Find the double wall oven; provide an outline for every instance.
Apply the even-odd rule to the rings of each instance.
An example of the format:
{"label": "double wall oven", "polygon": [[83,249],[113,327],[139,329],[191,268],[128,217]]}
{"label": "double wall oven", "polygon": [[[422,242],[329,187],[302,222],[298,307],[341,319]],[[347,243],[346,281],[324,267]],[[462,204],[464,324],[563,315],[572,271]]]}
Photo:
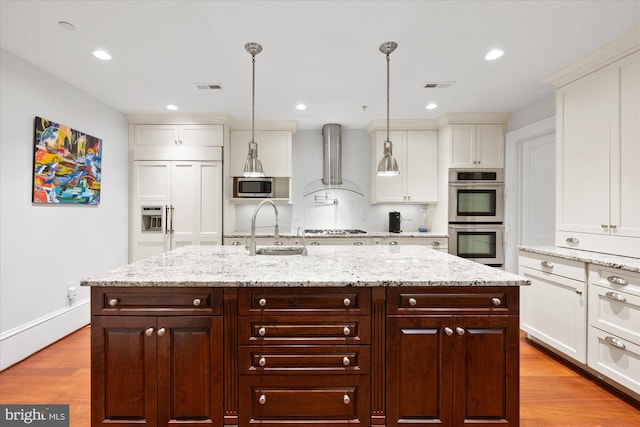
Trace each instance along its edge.
{"label": "double wall oven", "polygon": [[459,169],[450,169],[449,174],[449,253],[487,265],[503,268],[504,262],[504,171],[500,169],[468,170]]}

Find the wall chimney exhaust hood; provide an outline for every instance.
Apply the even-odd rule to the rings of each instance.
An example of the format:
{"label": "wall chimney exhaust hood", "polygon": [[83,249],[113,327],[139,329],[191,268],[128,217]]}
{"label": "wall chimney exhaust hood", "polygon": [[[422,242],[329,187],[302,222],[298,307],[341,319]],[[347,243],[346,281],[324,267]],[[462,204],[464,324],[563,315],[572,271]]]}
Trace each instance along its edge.
{"label": "wall chimney exhaust hood", "polygon": [[322,126],[323,146],[323,178],[312,182],[303,188],[304,197],[315,192],[330,190],[339,190],[350,191],[363,196],[363,193],[357,185],[350,181],[342,179],[342,157],[341,149],[342,125],[338,124],[326,124]]}

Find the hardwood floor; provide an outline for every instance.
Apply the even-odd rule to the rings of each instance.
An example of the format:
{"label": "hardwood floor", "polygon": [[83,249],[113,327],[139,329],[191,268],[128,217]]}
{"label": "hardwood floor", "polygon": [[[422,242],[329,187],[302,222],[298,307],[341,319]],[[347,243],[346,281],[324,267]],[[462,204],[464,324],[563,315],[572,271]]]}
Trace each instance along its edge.
{"label": "hardwood floor", "polygon": [[[521,336],[520,348],[521,354],[520,380],[521,398],[521,427],[640,427],[640,411],[565,365],[546,355]],[[18,364],[0,373],[0,404],[70,404],[70,427],[86,427],[90,425],[90,328],[85,327]]]}

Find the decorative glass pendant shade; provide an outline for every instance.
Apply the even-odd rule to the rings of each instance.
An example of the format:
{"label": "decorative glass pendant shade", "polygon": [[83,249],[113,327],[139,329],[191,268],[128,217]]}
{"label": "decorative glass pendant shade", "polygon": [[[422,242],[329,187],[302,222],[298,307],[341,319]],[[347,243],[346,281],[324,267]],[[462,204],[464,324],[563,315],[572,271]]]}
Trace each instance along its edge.
{"label": "decorative glass pendant shade", "polygon": [[377,173],[378,176],[392,176],[399,175],[399,172],[397,162],[393,156],[392,151],[392,147],[393,145],[389,137],[389,73],[390,55],[397,47],[397,43],[393,42],[386,42],[379,46],[380,51],[386,55],[387,65],[387,114],[386,118],[387,122],[386,127],[386,139],[384,142],[384,146],[383,157],[378,164]]}
{"label": "decorative glass pendant shade", "polygon": [[255,141],[255,56],[262,51],[262,47],[259,43],[251,42],[246,44],[245,45],[245,50],[252,55],[252,126],[251,141],[249,142],[247,159],[244,166],[243,173],[243,177],[263,177],[264,173],[261,161],[258,158],[257,144]]}

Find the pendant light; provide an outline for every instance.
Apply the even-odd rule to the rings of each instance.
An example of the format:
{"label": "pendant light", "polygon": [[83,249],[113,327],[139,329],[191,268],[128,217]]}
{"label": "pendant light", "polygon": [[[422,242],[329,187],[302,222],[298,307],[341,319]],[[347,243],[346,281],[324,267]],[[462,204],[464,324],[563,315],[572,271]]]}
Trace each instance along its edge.
{"label": "pendant light", "polygon": [[386,42],[379,46],[379,50],[386,55],[387,67],[387,105],[386,128],[386,138],[384,142],[384,148],[383,157],[378,164],[377,173],[378,176],[394,176],[399,175],[398,166],[396,161],[392,154],[392,143],[389,137],[389,71],[390,55],[397,47],[397,43],[393,42]]}
{"label": "pendant light", "polygon": [[264,175],[262,164],[257,155],[257,144],[255,141],[255,56],[262,51],[262,46],[259,44],[254,42],[250,42],[244,45],[246,51],[252,56],[252,117],[251,140],[249,143],[247,159],[244,166],[243,175],[245,177],[263,177]]}

